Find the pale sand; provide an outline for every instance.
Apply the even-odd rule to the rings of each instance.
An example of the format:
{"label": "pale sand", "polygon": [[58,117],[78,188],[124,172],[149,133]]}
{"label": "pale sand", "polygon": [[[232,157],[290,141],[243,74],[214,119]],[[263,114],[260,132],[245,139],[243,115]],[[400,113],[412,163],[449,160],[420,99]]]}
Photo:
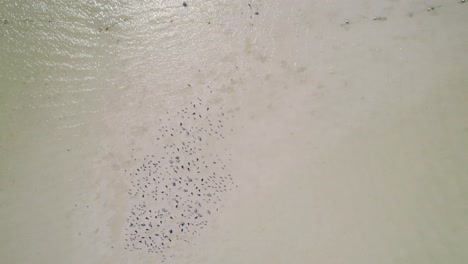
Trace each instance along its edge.
{"label": "pale sand", "polygon": [[[132,148],[138,160],[148,154],[161,152],[154,140],[158,133],[158,118],[166,118],[200,96],[213,108],[221,107],[235,117],[226,123],[226,140],[211,144],[206,151],[216,153],[227,147],[233,156],[228,168],[239,187],[223,201],[223,207],[196,240],[197,245],[182,245],[174,249],[171,263],[461,263],[468,261],[467,245],[468,137],[468,36],[465,29],[468,4],[435,0],[433,11],[423,0],[416,3],[354,1],[309,4],[304,1],[273,2],[257,1],[249,8],[246,3],[226,4],[188,1],[189,15],[181,15],[178,9],[155,8],[155,16],[166,22],[153,23],[144,6],[133,5],[121,14],[133,18],[110,29],[107,35],[99,35],[97,53],[108,50],[88,72],[76,73],[81,82],[67,82],[74,89],[100,88],[95,94],[86,92],[49,98],[29,96],[20,100],[8,93],[10,102],[1,116],[8,126],[0,141],[2,147],[0,189],[1,205],[0,263],[159,263],[159,255],[124,250],[125,219],[132,201],[128,198],[129,177],[125,171],[141,165],[130,157]],[[14,88],[19,77],[12,81],[4,74],[1,86]],[[51,82],[51,90],[64,84]],[[42,80],[39,72],[32,85]],[[110,17],[108,25],[121,20]],[[87,76],[93,76],[91,83],[85,82]],[[133,8],[141,13],[132,17]]]}

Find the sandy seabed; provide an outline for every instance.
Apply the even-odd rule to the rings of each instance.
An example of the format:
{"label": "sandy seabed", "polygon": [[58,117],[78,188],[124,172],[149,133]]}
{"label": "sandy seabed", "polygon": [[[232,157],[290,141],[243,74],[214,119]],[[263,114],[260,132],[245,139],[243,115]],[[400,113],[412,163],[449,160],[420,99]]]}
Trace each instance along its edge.
{"label": "sandy seabed", "polygon": [[465,263],[468,259],[467,209],[468,85],[468,36],[465,29],[468,4],[457,1],[350,1],[346,2],[292,1],[243,1],[236,3],[209,1],[164,2],[140,1],[125,5],[108,0],[101,5],[77,2],[71,5],[61,1],[28,5],[8,1],[0,10],[0,91],[1,113],[0,156],[0,263],[287,263]]}

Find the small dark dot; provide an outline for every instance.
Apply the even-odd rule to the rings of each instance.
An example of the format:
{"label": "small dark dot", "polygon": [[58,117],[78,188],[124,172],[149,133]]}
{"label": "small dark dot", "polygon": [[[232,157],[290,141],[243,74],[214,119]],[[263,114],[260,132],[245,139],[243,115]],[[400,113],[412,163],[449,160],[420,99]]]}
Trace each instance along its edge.
{"label": "small dark dot", "polygon": [[168,232],[172,233],[174,231],[171,230]]}
{"label": "small dark dot", "polygon": [[185,2],[184,1],[182,5],[185,7],[187,7],[187,3]]}
{"label": "small dark dot", "polygon": [[259,12],[255,12],[255,15],[259,15]]}

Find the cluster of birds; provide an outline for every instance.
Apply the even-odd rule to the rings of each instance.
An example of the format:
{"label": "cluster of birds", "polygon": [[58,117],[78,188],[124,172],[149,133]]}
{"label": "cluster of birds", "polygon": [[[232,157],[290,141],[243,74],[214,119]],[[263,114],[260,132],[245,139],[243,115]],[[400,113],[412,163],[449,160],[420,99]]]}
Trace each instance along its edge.
{"label": "cluster of birds", "polygon": [[[165,259],[170,249],[174,247],[179,243],[192,244],[195,237],[201,235],[201,230],[209,224],[211,218],[218,212],[223,201],[223,196],[236,187],[233,178],[227,171],[224,161],[230,159],[226,149],[219,151],[219,141],[224,139],[224,127],[223,123],[228,117],[222,112],[222,108],[212,110],[208,107],[198,98],[196,102],[191,102],[189,107],[184,108],[167,120],[159,119],[161,126],[156,137],[159,152],[142,158],[141,165],[129,173],[131,186],[128,193],[131,204],[130,211],[126,220],[125,249],[132,251],[143,250],[152,253],[160,253]],[[133,156],[134,160],[139,161]]]}

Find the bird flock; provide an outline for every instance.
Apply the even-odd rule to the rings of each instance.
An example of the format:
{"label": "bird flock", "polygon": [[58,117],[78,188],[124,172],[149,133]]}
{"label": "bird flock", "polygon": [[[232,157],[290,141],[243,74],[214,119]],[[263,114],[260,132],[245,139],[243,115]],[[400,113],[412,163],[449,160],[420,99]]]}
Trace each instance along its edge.
{"label": "bird flock", "polygon": [[237,187],[226,167],[231,155],[226,148],[222,148],[225,130],[224,123],[228,118],[221,107],[213,109],[205,105],[201,99],[197,100],[165,120],[159,119],[160,126],[154,138],[157,148],[154,154],[149,154],[143,157],[140,162],[132,153],[132,159],[137,162],[139,166],[131,171],[126,171],[129,177],[130,183],[128,194],[130,202],[130,208],[126,220],[124,248],[131,251],[142,251],[161,254],[163,262],[168,256],[173,258],[175,251],[171,249],[181,244],[188,245],[195,244],[194,240],[220,211],[225,195]]}

